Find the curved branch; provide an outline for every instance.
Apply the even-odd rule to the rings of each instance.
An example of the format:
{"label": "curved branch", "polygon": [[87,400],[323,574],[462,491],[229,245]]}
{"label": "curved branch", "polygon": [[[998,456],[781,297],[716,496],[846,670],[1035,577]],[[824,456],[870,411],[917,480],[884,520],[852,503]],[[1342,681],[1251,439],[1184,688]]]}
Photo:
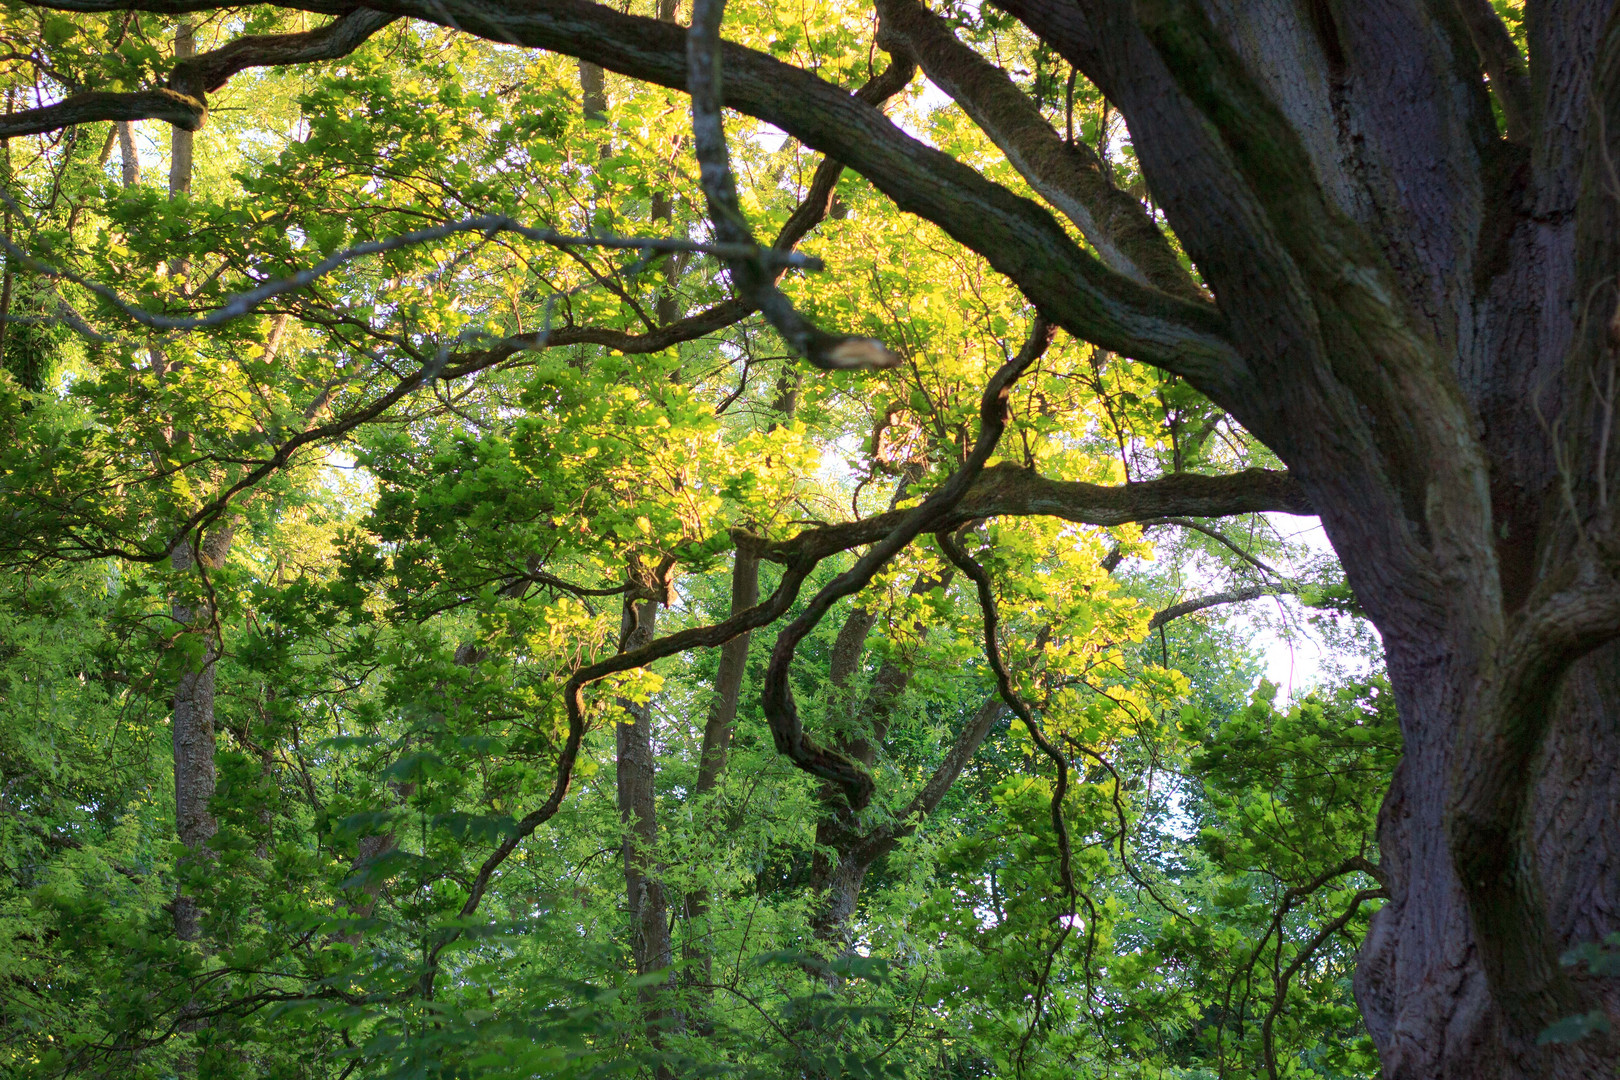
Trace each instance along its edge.
{"label": "curved branch", "polygon": [[[999,616],[990,577],[982,567],[966,553],[955,536],[948,532],[939,532],[935,537],[952,562],[974,581],[982,614],[984,651],[994,674],[999,694],[1009,709],[1019,717],[1036,745],[1055,765],[1056,779],[1049,809],[1060,856],[1060,879],[1069,900],[1069,910],[1038,983],[1034,1004],[1034,1016],[1020,1043],[1018,1057],[1021,1071],[1024,1054],[1040,1015],[1052,963],[1072,927],[1078,897],[1082,896],[1073,876],[1071,840],[1062,807],[1068,786],[1069,761],[1060,750],[1049,741],[1013,684],[1000,652],[998,641]],[[1094,931],[1096,913],[1093,908],[1088,924],[1088,942]],[[1087,907],[1091,909],[1091,900],[1086,896]]]}
{"label": "curved branch", "polygon": [[400,16],[361,7],[347,13],[326,26],[304,32],[269,35],[254,35],[234,40],[217,49],[187,58],[176,64],[168,81],[169,88],[199,99],[222,88],[231,77],[251,67],[281,66],[341,58],[353,52],[379,31],[397,20]]}
{"label": "curved branch", "polygon": [[[730,167],[721,109],[722,70],[720,28],[726,0],[696,0],[687,39],[688,75],[695,154],[700,166],[700,177],[715,235],[724,242],[749,246],[754,244],[752,232],[739,206],[734,177]],[[862,336],[827,333],[808,322],[776,286],[777,275],[770,272],[758,258],[728,258],[727,267],[737,292],[757,307],[791,347],[820,369],[879,369],[896,367],[902,359],[877,340]]]}
{"label": "curved branch", "polygon": [[[82,13],[147,12],[166,14],[185,14],[203,11],[215,11],[223,6],[220,0],[41,0],[34,2],[30,6],[51,10]],[[295,4],[281,0],[268,0],[268,5],[313,13],[340,16],[354,12],[360,6],[350,0],[299,0]]]}
{"label": "curved branch", "polygon": [[936,529],[967,492],[998,443],[1008,420],[1008,400],[1013,384],[1044,353],[1053,336],[1053,329],[1037,316],[1025,346],[993,375],[981,398],[979,430],[974,446],[961,468],[917,506],[903,512],[890,530],[846,571],[820,590],[801,614],[779,634],[772,651],[762,692],[762,704],[777,750],[807,772],[841,787],[852,809],[861,810],[871,798],[874,784],[866,771],[846,756],[821,746],[804,733],[789,682],[789,671],[797,644],[820,622],[835,601],[863,589],[883,565],[925,530]]}
{"label": "curved branch", "polygon": [[[1227,339],[1224,319],[1212,305],[1176,299],[1111,270],[1077,246],[1047,210],[1000,187],[966,165],[906,134],[874,107],[806,71],[737,45],[721,44],[724,105],[769,122],[859,172],[903,209],[935,223],[1016,283],[1048,319],[1087,341],[1183,375],[1218,401],[1245,382],[1247,367]],[[452,27],[496,41],[545,49],[584,59],[619,73],[667,87],[686,90],[688,71],[683,31],[657,20],[623,14],[587,0],[516,0],[496,6],[476,0],[378,0],[375,7]]]}
{"label": "curved branch", "polygon": [[[157,330],[186,331],[213,328],[250,313],[272,298],[299,291],[350,262],[462,234],[479,232],[487,238],[499,233],[511,233],[537,243],[564,249],[584,247],[645,252],[700,252],[729,257],[749,257],[777,265],[821,269],[821,260],[795,252],[758,248],[750,244],[708,243],[676,237],[579,236],[528,226],[503,215],[480,215],[407,232],[384,240],[362,242],[332,254],[312,266],[237,294],[204,316],[178,318],[156,314],[124,300],[113,288],[32,257],[10,240],[0,236],[0,248],[30,270],[53,280],[66,280],[90,290],[140,324]],[[546,340],[546,332],[524,336]]]}
{"label": "curved branch", "polygon": [[[966,165],[906,134],[868,103],[803,70],[751,49],[724,43],[718,49],[726,74],[722,104],[766,121],[863,174],[901,209],[933,222],[1010,278],[1050,320],[1082,339],[1183,376],[1216,401],[1234,400],[1248,383],[1248,367],[1227,338],[1225,319],[1213,305],[1174,298],[1110,269],[1078,247],[1044,208],[999,186]],[[675,89],[687,89],[689,73],[683,31],[658,20],[624,14],[586,0],[515,0],[495,6],[478,0],[379,0],[370,7],[476,34],[493,41],[545,49],[586,60],[628,76]],[[186,0],[50,0],[50,6],[74,10],[197,10]],[[353,12],[318,0],[278,1],[281,6],[328,13]]]}
{"label": "curved branch", "polygon": [[1154,614],[1149,623],[1149,631],[1156,630],[1174,620],[1201,610],[1216,606],[1244,602],[1267,596],[1294,594],[1298,590],[1291,582],[1262,585],[1250,586],[1195,598],[1173,605]]}
{"label": "curved branch", "polygon": [[[1308,882],[1286,890],[1266,929],[1251,951],[1247,962],[1240,970],[1234,970],[1227,984],[1226,993],[1229,1002],[1234,987],[1239,980],[1252,980],[1253,970],[1273,934],[1281,934],[1282,923],[1296,903],[1311,896],[1330,882],[1352,872],[1364,873],[1378,882],[1381,892],[1388,886],[1388,871],[1360,855],[1347,857],[1334,867],[1326,870]],[[1217,1026],[1217,1039],[1221,1039],[1224,1026]],[[1244,995],[1245,1000],[1249,992],[1246,988]]]}
{"label": "curved branch", "polygon": [[1301,967],[1329,937],[1343,929],[1355,915],[1364,901],[1375,899],[1388,899],[1389,893],[1382,888],[1359,891],[1352,896],[1349,906],[1341,915],[1325,924],[1312,940],[1301,947],[1288,967],[1278,978],[1272,1003],[1262,1023],[1262,1047],[1269,1080],[1277,1080],[1278,1074],[1273,1035],[1273,1026],[1284,1005],[1288,986]]}
{"label": "curved branch", "polygon": [[[0,138],[39,134],[74,125],[103,121],[124,122],[151,119],[163,120],[185,131],[198,131],[207,121],[206,95],[224,86],[232,76],[250,67],[279,66],[339,58],[349,54],[399,16],[359,7],[346,13],[329,25],[309,32],[242,37],[216,50],[183,59],[176,65],[165,88],[128,92],[93,92],[76,94],[54,104],[18,113],[0,120]],[[101,8],[75,8],[70,10],[132,10],[131,6],[119,4]]]}

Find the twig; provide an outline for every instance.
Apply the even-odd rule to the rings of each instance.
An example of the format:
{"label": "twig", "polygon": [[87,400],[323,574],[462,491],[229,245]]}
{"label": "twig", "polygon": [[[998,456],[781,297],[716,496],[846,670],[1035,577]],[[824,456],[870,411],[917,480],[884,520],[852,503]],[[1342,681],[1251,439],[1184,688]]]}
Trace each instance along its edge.
{"label": "twig", "polygon": [[[188,331],[215,327],[247,314],[272,297],[302,289],[341,266],[367,256],[386,253],[464,233],[482,233],[486,239],[505,231],[535,242],[559,248],[589,247],[644,252],[689,252],[709,254],[724,258],[757,260],[760,264],[818,270],[825,265],[817,258],[797,252],[759,247],[751,243],[701,242],[678,238],[598,236],[580,236],[526,226],[504,215],[482,215],[406,233],[386,240],[365,242],[336,253],[303,270],[239,294],[206,315],[193,318],[175,318],[154,313],[124,300],[110,287],[32,257],[8,239],[0,236],[0,247],[29,270],[51,279],[70,281],[105,299],[140,324],[157,330]],[[10,196],[0,192],[0,199],[16,208]]]}

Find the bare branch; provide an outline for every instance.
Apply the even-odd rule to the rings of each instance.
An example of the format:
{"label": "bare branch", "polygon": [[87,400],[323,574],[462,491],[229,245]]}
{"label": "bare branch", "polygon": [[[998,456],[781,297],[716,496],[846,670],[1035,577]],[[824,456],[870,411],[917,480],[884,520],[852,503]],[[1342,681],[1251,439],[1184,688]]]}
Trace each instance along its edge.
{"label": "bare branch", "polygon": [[1217,606],[1248,601],[1267,596],[1297,593],[1297,588],[1289,582],[1244,587],[1196,598],[1173,605],[1156,613],[1149,621],[1149,631],[1156,630],[1174,620],[1201,610]]}
{"label": "bare branch", "polygon": [[[1009,709],[1018,716],[1038,748],[1054,763],[1056,777],[1049,809],[1060,857],[1059,874],[1069,902],[1068,912],[1038,983],[1034,999],[1033,1016],[1019,1045],[1018,1060],[1021,1069],[1024,1055],[1039,1018],[1053,960],[1072,927],[1077,898],[1081,896],[1073,874],[1071,841],[1062,805],[1068,788],[1069,762],[1060,750],[1048,740],[1027,704],[1017,692],[1001,656],[998,641],[999,616],[990,577],[967,553],[953,534],[941,531],[936,538],[952,562],[975,582],[982,615],[984,652],[994,674],[999,694]],[[1095,922],[1095,910],[1087,922],[1089,938]]]}
{"label": "bare branch", "polygon": [[[721,107],[721,67],[720,28],[726,0],[695,0],[687,44],[694,147],[700,166],[700,177],[716,236],[726,243],[755,247],[752,233],[739,205],[725,137]],[[758,257],[743,256],[726,260],[735,289],[761,311],[789,345],[816,366],[825,369],[880,369],[896,367],[902,359],[874,338],[825,333],[803,317],[775,285],[775,278]]]}
{"label": "bare branch", "polygon": [[1218,529],[1180,516],[1145,521],[1139,523],[1145,528],[1161,525],[1170,525],[1195,531],[1211,538],[1235,554],[1240,558],[1264,572],[1278,578],[1286,577],[1267,563],[1246,550]]}
{"label": "bare branch", "polygon": [[266,301],[283,294],[299,291],[340,267],[367,256],[390,252],[464,233],[482,233],[486,238],[502,232],[514,233],[532,241],[560,248],[599,248],[648,252],[697,252],[733,258],[751,258],[778,265],[820,269],[823,263],[811,256],[738,244],[697,242],[679,238],[597,236],[579,236],[526,226],[504,215],[482,215],[409,232],[386,240],[365,242],[333,254],[306,269],[238,294],[205,316],[178,318],[160,315],[125,301],[112,288],[34,258],[10,241],[0,236],[0,247],[29,269],[53,280],[68,280],[104,298],[137,322],[157,330],[186,331],[213,328],[250,313]]}
{"label": "bare branch", "polygon": [[998,443],[1008,421],[1008,399],[1013,385],[1043,353],[1051,342],[1054,330],[1038,316],[1021,351],[1002,365],[988,383],[981,398],[979,430],[975,443],[962,467],[918,506],[902,512],[892,528],[856,561],[855,565],[820,590],[799,616],[780,633],[774,645],[762,692],[762,704],[777,748],[800,768],[841,787],[852,809],[862,809],[871,798],[874,784],[866,771],[842,755],[818,745],[803,732],[789,681],[789,671],[797,644],[820,622],[835,601],[863,589],[883,565],[926,529],[937,529],[967,492]]}

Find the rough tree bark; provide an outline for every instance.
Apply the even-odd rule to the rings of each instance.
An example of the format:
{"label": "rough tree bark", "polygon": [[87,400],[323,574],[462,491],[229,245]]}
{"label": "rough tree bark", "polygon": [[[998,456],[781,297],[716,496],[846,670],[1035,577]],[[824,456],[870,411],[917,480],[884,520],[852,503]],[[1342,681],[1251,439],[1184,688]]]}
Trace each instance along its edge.
{"label": "rough tree bark", "polygon": [[1450,4],[1290,5],[1008,3],[1003,4],[1084,71],[1123,109],[1154,192],[1216,296],[1251,378],[1205,389],[1278,452],[1305,486],[1384,641],[1407,750],[1382,814],[1380,840],[1393,898],[1377,915],[1358,970],[1357,992],[1389,1077],[1597,1076],[1614,1069],[1614,1044],[1596,1036],[1571,1046],[1538,1046],[1537,1035],[1559,1017],[1617,1004],[1614,986],[1579,985],[1557,966],[1559,950],[1615,927],[1614,790],[1613,700],[1595,692],[1613,669],[1617,602],[1613,521],[1603,491],[1613,467],[1610,317],[1615,310],[1614,197],[1605,190],[1600,120],[1617,115],[1587,95],[1588,72],[1613,94],[1617,32],[1609,3],[1532,7],[1530,67],[1539,116],[1528,148],[1497,135],[1473,39]]}

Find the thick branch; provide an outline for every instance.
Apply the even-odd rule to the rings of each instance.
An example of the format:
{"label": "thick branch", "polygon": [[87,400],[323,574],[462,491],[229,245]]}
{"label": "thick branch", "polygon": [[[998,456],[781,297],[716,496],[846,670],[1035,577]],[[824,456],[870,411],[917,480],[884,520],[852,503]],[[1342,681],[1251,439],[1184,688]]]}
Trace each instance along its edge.
{"label": "thick branch", "polygon": [[184,130],[198,130],[206,120],[207,108],[200,100],[168,89],[156,89],[134,92],[92,92],[74,95],[52,105],[20,112],[0,120],[0,139],[45,133],[75,125],[106,121],[123,122],[150,119],[164,120]]}
{"label": "thick branch", "polygon": [[[218,10],[222,5],[220,0],[43,0],[30,6],[52,10],[91,13],[138,11],[168,14],[182,14]],[[348,0],[306,0],[291,4],[280,0],[269,0],[267,6],[282,7],[295,10],[340,16],[354,12],[358,5]]]}
{"label": "thick branch", "polygon": [[[1245,381],[1246,366],[1227,339],[1224,320],[1214,306],[1173,298],[1111,270],[1076,246],[1045,209],[1000,187],[957,160],[909,136],[868,103],[803,70],[750,49],[722,43],[723,104],[769,122],[863,174],[901,208],[938,225],[1014,281],[1050,320],[1080,338],[1184,376],[1216,401],[1230,401]],[[374,8],[455,28],[506,44],[519,44],[571,55],[647,82],[685,90],[688,68],[683,30],[657,20],[627,15],[585,0],[516,0],[496,6],[476,0],[379,0]],[[53,0],[52,5],[70,10],[192,10],[187,0],[138,0],[104,4],[101,0]],[[331,5],[313,0],[288,5],[311,11],[333,12]]]}
{"label": "thick branch", "polygon": [[[969,167],[907,135],[872,106],[805,71],[749,49],[727,44],[722,45],[724,105],[764,120],[862,173],[901,208],[935,223],[1013,280],[1047,317],[1076,336],[1182,375],[1219,400],[1243,378],[1244,364],[1226,339],[1224,321],[1213,306],[1173,298],[1112,271],[1076,246],[1047,210],[994,184]],[[497,41],[542,48],[586,59],[626,75],[679,90],[687,86],[686,44],[681,29],[581,0],[513,0],[497,7],[472,0],[379,0],[378,8],[450,26]]]}
{"label": "thick branch", "polygon": [[199,99],[223,87],[231,77],[251,67],[281,66],[342,58],[356,50],[374,34],[396,20],[399,16],[364,8],[358,8],[323,27],[305,32],[270,35],[257,35],[236,39],[218,49],[191,57],[177,63],[169,79],[169,88]]}
{"label": "thick branch", "polygon": [[[1154,480],[1110,486],[1050,479],[1011,463],[1004,462],[984,469],[974,484],[945,518],[943,527],[954,528],[973,519],[1000,516],[1052,516],[1079,523],[1108,527],[1166,517],[1217,517],[1256,512],[1279,512],[1305,516],[1314,512],[1298,481],[1285,472],[1252,469],[1222,476],[1177,473]],[[810,551],[828,553],[869,544],[888,534],[909,510],[897,510],[859,521],[829,525],[805,531],[788,540],[771,541],[741,533],[738,541],[758,549],[762,558],[782,562]]]}
{"label": "thick branch", "polygon": [[1195,302],[1203,300],[1202,292],[1181,264],[1162,233],[1137,200],[1111,183],[1099,158],[1083,141],[1066,142],[1052,129],[1033,102],[1012,81],[1005,72],[956,38],[945,21],[915,0],[878,0],[876,7],[882,22],[880,40],[906,49],[922,67],[930,80],[951,97],[1006,155],[1008,159],[1040,195],[1071,219],[1109,267],[1172,295]]}
{"label": "thick branch", "polygon": [[1254,585],[1199,597],[1175,604],[1154,614],[1149,623],[1149,631],[1156,630],[1174,620],[1201,610],[1216,606],[1249,601],[1265,596],[1289,594],[1297,591],[1293,585],[1286,583]]}
{"label": "thick branch", "polygon": [[1525,61],[1489,0],[1455,0],[1457,9],[1466,25],[1485,72],[1488,76],[1506,121],[1506,133],[1508,140],[1526,146],[1533,141],[1536,124],[1531,88]]}
{"label": "thick branch", "polygon": [[[166,88],[127,92],[93,92],[74,95],[52,105],[21,112],[0,121],[0,138],[39,134],[78,124],[107,121],[125,122],[149,119],[165,120],[184,131],[199,130],[207,120],[206,94],[221,88],[234,75],[250,67],[277,66],[339,58],[353,52],[376,32],[399,17],[363,8],[355,9],[323,28],[301,33],[250,36],[236,40],[219,49],[184,59],[177,63]],[[107,10],[129,9],[128,5],[114,5]]]}

